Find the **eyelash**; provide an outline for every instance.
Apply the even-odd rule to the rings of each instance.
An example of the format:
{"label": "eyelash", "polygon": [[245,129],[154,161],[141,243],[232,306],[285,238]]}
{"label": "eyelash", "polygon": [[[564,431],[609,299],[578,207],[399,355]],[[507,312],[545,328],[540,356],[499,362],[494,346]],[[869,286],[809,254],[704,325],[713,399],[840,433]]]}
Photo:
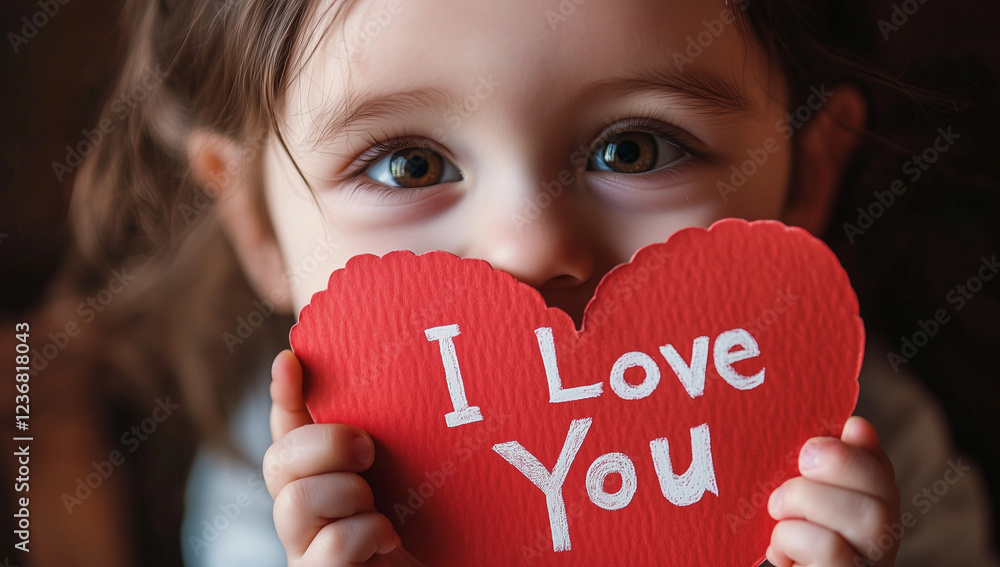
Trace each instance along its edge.
{"label": "eyelash", "polygon": [[357,181],[351,185],[347,198],[349,201],[359,193],[374,193],[379,196],[376,205],[383,205],[386,201],[395,202],[406,202],[422,194],[426,191],[438,188],[438,185],[429,185],[422,187],[413,187],[404,190],[398,187],[390,187],[369,181],[363,181],[359,180],[370,167],[395,151],[411,148],[425,148],[443,154],[435,144],[423,138],[416,137],[408,131],[394,130],[390,139],[386,140],[379,140],[367,133],[363,135],[364,140],[370,147],[368,151],[356,160],[361,163],[345,177],[346,181]]}
{"label": "eyelash", "polygon": [[357,158],[362,165],[358,167],[348,176],[352,179],[367,170],[372,164],[376,163],[391,153],[405,148],[418,147],[439,151],[435,144],[422,138],[416,137],[406,131],[395,131],[390,139],[381,141],[368,134],[362,136],[370,147],[365,156]]}
{"label": "eyelash", "polygon": [[621,133],[635,131],[644,132],[662,137],[688,155],[681,158],[671,165],[658,170],[638,173],[627,173],[602,171],[599,173],[620,176],[627,176],[632,179],[652,180],[663,174],[675,175],[683,168],[689,166],[691,161],[708,159],[708,155],[692,147],[695,142],[694,138],[680,128],[665,121],[643,116],[625,119],[614,124],[603,131],[593,146],[594,150],[586,156],[589,162],[593,153],[611,138]]}
{"label": "eyelash", "polygon": [[[631,173],[602,172],[641,178],[646,178],[663,174],[676,174],[680,168],[686,166],[691,159],[706,159],[706,154],[692,147],[693,138],[683,130],[666,122],[648,117],[637,117],[622,120],[604,130],[592,146],[594,151],[615,135],[632,131],[640,131],[663,137],[669,142],[688,154],[674,165],[653,172]],[[389,139],[379,140],[366,133],[362,136],[370,148],[363,156],[357,158],[358,165],[345,177],[345,181],[353,181],[363,177],[363,173],[374,164],[397,150],[415,147],[430,149],[443,154],[434,142],[415,136],[409,132],[396,130]],[[379,197],[376,204],[382,204],[386,201],[406,202],[417,197],[426,191],[438,188],[439,184],[402,190],[396,187],[391,187],[368,181],[358,181],[351,186],[348,199],[353,198],[358,192],[375,192]],[[592,152],[587,155],[588,162],[592,156]]]}
{"label": "eyelash", "polygon": [[596,146],[598,147],[614,136],[626,132],[637,131],[644,132],[660,136],[666,139],[674,145],[695,157],[701,158],[706,157],[703,153],[692,148],[691,145],[694,141],[692,137],[680,128],[663,121],[648,117],[637,117],[623,120],[604,130],[599,137]]}

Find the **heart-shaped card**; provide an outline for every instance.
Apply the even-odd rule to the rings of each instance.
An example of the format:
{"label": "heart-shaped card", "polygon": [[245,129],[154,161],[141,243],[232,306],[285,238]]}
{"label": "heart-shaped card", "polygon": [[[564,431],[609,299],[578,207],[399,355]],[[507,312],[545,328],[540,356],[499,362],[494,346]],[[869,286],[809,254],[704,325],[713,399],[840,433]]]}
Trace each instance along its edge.
{"label": "heart-shaped card", "polygon": [[812,435],[837,435],[856,404],[865,335],[855,295],[833,252],[806,231],[776,222],[724,219],[708,229],[689,228],[636,252],[631,261],[605,274],[587,307],[581,331],[562,310],[547,307],[538,291],[484,262],[437,251],[418,255],[405,251],[355,256],[330,276],[328,289],[315,294],[291,332],[291,343],[304,368],[306,404],[316,422],[356,424],[376,440],[376,461],[364,476],[372,486],[378,510],[391,519],[407,550],[429,566],[489,565],[602,566],[616,565],[755,566],[762,561],[775,522],[765,510],[770,491],[797,473],[797,452]]}

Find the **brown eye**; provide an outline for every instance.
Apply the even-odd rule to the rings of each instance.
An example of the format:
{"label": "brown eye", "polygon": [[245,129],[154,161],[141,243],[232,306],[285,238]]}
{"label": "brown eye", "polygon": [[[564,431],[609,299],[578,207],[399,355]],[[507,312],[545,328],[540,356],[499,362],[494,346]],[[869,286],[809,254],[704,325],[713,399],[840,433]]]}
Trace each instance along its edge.
{"label": "brown eye", "polygon": [[419,187],[436,184],[440,182],[444,168],[444,160],[437,152],[424,148],[408,148],[393,153],[390,157],[389,164],[389,171],[394,181],[403,187]]}
{"label": "brown eye", "polygon": [[686,152],[663,137],[640,131],[626,131],[612,136],[602,143],[588,162],[588,169],[626,173],[640,173],[662,168],[684,157]]}
{"label": "brown eye", "polygon": [[371,165],[365,172],[366,176],[387,186],[401,188],[416,188],[429,186],[445,182],[460,181],[462,177],[452,164],[438,152],[424,147],[407,147],[388,154]]}
{"label": "brown eye", "polygon": [[640,132],[626,132],[615,136],[605,143],[602,154],[603,161],[611,170],[627,173],[643,172],[650,170],[657,160],[657,148],[655,139],[651,134]]}

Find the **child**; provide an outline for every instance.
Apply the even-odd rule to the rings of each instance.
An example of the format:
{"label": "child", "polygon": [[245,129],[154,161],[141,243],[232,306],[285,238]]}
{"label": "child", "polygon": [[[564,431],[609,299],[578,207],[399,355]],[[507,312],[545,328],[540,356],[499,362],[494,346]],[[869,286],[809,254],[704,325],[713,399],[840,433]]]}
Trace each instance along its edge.
{"label": "child", "polygon": [[[539,289],[548,304],[567,310],[579,326],[583,308],[603,274],[639,249],[685,226],[706,226],[721,217],[780,218],[819,233],[865,118],[865,104],[855,89],[819,83],[806,100],[823,109],[792,143],[783,135],[795,126],[782,126],[793,90],[759,44],[746,40],[732,27],[736,7],[702,2],[599,2],[582,4],[569,14],[546,17],[535,2],[468,3],[442,0],[408,4],[387,22],[385,31],[355,50],[366,21],[391,6],[375,2],[345,16],[340,33],[317,34],[305,48],[314,55],[288,87],[288,149],[328,216],[317,216],[288,156],[269,151],[262,180],[284,262],[304,262],[309,242],[330,231],[342,246],[308,284],[289,294],[296,313],[324,283],[325,276],[354,254],[406,248],[419,252],[436,248],[483,259]],[[273,445],[264,459],[265,478],[275,502],[275,524],[292,566],[407,563],[405,555],[389,554],[401,544],[388,519],[373,508],[371,489],[356,475],[374,460],[372,439],[352,425],[312,425],[301,399],[301,371],[292,354],[277,357],[271,389]],[[898,543],[883,550],[869,546],[899,521],[899,497],[891,466],[870,423],[856,417],[846,424],[841,440],[817,438],[804,445],[799,463],[803,476],[786,482],[770,496],[769,512],[778,520],[766,555],[774,565],[852,565],[856,556],[880,566],[893,565]],[[215,135],[198,146],[194,155],[217,155],[226,144]],[[544,207],[537,204],[538,193],[563,174],[564,180]],[[686,38],[693,38],[700,50],[682,51]],[[374,150],[361,143],[371,137]]]}
{"label": "child", "polygon": [[[538,289],[549,305],[564,309],[578,323],[600,277],[640,248],[686,226],[707,226],[721,217],[776,218],[820,235],[867,116],[864,97],[843,80],[844,63],[810,39],[801,6],[791,1],[686,2],[682,0],[538,3],[533,1],[365,0],[350,2],[285,0],[273,2],[170,2],[134,9],[142,32],[131,54],[125,85],[158,63],[167,66],[164,82],[84,166],[77,206],[91,198],[105,205],[104,214],[80,215],[81,246],[90,253],[124,235],[178,232],[190,223],[217,222],[265,313],[296,314],[347,259],[356,254],[439,249],[488,261]],[[291,352],[282,352],[273,363],[271,430],[274,440],[262,466],[274,502],[274,521],[291,565],[411,564],[387,518],[373,509],[371,491],[358,475],[376,458],[369,436],[348,424],[313,425],[302,403],[300,367]],[[891,464],[868,420],[851,418],[840,439],[813,438],[799,455],[802,474],[772,493],[767,509],[778,521],[766,556],[775,565],[893,565],[901,541],[888,529],[900,522],[900,498]],[[212,240],[198,231],[185,238],[185,248]],[[217,205],[208,214],[195,204],[208,195]],[[231,334],[230,353],[242,344]]]}

